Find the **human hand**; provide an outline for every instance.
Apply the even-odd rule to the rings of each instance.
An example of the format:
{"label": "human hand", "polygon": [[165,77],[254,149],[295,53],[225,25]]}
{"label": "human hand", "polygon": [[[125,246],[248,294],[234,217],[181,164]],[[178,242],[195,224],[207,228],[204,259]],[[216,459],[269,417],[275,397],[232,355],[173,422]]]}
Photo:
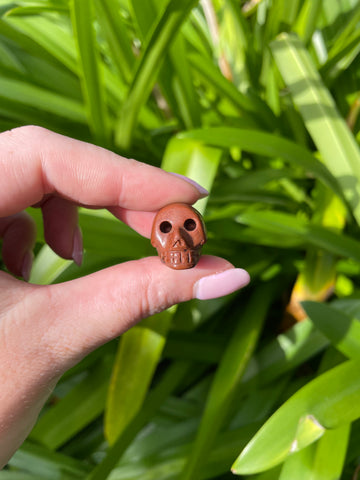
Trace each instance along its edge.
{"label": "human hand", "polygon": [[[0,272],[0,361],[2,366],[0,374],[0,468],[4,465],[30,432],[44,403],[61,375],[91,351],[121,334],[141,319],[167,308],[174,304],[195,298],[206,299],[225,295],[246,285],[250,279],[243,269],[236,269],[222,258],[203,256],[197,266],[191,270],[176,271],[164,266],[156,256],[117,265],[73,281],[49,286],[34,285],[17,279],[5,272]],[[98,147],[68,138],[38,127],[23,127],[0,134],[0,236],[3,240],[2,259],[9,271],[16,275],[29,279],[35,236],[35,227],[32,220],[23,210],[32,204],[42,208],[45,240],[55,252],[80,264],[82,257],[82,239],[78,226],[77,205],[108,209],[117,217],[146,237],[150,237],[152,222],[157,210],[166,204],[174,202],[193,203],[204,195],[201,188],[184,179],[147,165],[121,157]]]}

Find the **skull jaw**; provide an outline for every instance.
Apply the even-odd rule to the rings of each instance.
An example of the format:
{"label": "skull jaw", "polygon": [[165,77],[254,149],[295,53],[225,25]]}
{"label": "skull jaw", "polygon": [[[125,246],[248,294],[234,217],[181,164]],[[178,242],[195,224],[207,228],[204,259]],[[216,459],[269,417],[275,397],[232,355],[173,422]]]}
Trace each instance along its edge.
{"label": "skull jaw", "polygon": [[164,264],[173,269],[180,270],[189,269],[194,267],[198,262],[200,258],[201,248],[196,249],[192,249],[180,250],[166,250],[158,251],[161,260]]}

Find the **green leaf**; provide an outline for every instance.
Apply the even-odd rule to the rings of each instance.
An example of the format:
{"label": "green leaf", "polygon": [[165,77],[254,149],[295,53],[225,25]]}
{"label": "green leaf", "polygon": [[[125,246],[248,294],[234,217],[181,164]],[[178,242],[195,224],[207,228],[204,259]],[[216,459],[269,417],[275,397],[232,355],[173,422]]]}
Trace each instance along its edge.
{"label": "green leaf", "polygon": [[35,284],[42,285],[46,285],[51,283],[55,281],[58,277],[61,274],[72,265],[73,261],[71,260],[66,260],[60,257],[52,251],[48,245],[44,245],[39,252],[36,257],[31,271],[30,282]]}
{"label": "green leaf", "polygon": [[[255,211],[257,212],[246,211],[236,217],[237,222],[254,227],[260,232],[271,234],[275,236],[280,234],[286,238],[287,237],[299,240],[300,239],[306,244],[315,246],[337,255],[351,258],[357,261],[360,261],[360,242],[348,236],[329,229],[312,224],[300,217],[298,218],[292,215],[283,213],[266,211]],[[241,233],[239,230],[239,238],[241,238]]]}
{"label": "green leaf", "polygon": [[316,302],[308,302],[302,302],[303,307],[316,327],[326,336],[337,349],[350,358],[355,359],[360,357],[360,322],[357,318],[353,318],[349,315],[335,308],[330,305]]}
{"label": "green leaf", "polygon": [[168,49],[177,32],[191,10],[196,4],[198,0],[170,0],[164,12],[157,21],[154,29],[145,47],[132,82],[127,99],[122,109],[120,119],[116,129],[116,141],[119,146],[126,150],[130,147],[138,116],[141,108],[146,101],[152,88],[157,74],[161,65],[161,60]]}
{"label": "green leaf", "polygon": [[55,23],[45,16],[40,16],[32,17],[14,17],[9,18],[7,26],[0,23],[0,33],[4,32],[5,36],[10,36],[17,44],[21,41],[20,45],[27,51],[48,59],[57,64],[59,63],[78,75],[78,66],[75,53],[75,43],[73,38],[68,31],[61,23]]}
{"label": "green leaf", "polygon": [[[188,57],[186,45],[182,35],[178,35],[173,41],[169,50],[169,58],[173,66],[174,72],[173,77],[170,81],[179,112],[186,128],[195,128],[201,126],[201,110],[197,95],[193,83],[192,73],[190,69],[190,63]],[[164,65],[163,69],[168,69],[168,65]]]}
{"label": "green leaf", "polygon": [[294,26],[293,31],[297,33],[302,39],[307,45],[311,40],[313,34],[317,26],[318,19],[321,12],[322,0],[305,0],[299,13]]}
{"label": "green leaf", "polygon": [[85,0],[71,0],[70,6],[72,21],[80,65],[80,75],[90,128],[95,138],[98,142],[106,144],[109,140],[109,130],[110,124],[105,103],[103,84],[101,73],[101,64],[93,25],[94,17],[92,3]]}
{"label": "green leaf", "polygon": [[[197,182],[209,191],[210,191],[217,172],[222,154],[220,149],[207,147],[196,141],[185,139],[180,139],[173,137],[167,146],[162,164],[162,168],[167,171],[174,172],[189,177]],[[202,214],[206,208],[207,197],[197,202],[195,206]]]}
{"label": "green leaf", "polygon": [[84,249],[95,253],[100,251],[114,257],[137,258],[151,254],[155,251],[151,246],[150,241],[139,234],[126,225],[121,222],[106,210],[98,210],[80,209],[79,216],[79,222],[83,231],[84,243]]}
{"label": "green leaf", "polygon": [[329,344],[328,339],[315,328],[309,319],[305,319],[295,325],[285,333],[279,335],[257,353],[250,360],[249,365],[245,373],[242,381],[244,388],[250,388],[254,385],[261,384],[271,385],[271,382],[305,362],[325,349]]}
{"label": "green leaf", "polygon": [[350,425],[345,425],[336,429],[326,431],[322,437],[315,443],[309,446],[287,458],[282,469],[279,480],[302,480],[306,478],[308,480],[320,480],[325,479],[332,480],[336,480],[340,478],[343,470],[350,431]]}
{"label": "green leaf", "polygon": [[96,0],[97,13],[96,17],[99,22],[103,32],[107,40],[111,53],[111,57],[120,75],[127,81],[129,81],[131,77],[131,73],[135,60],[134,54],[131,50],[131,44],[127,34],[124,21],[120,15],[118,5],[112,0]]}
{"label": "green leaf", "polygon": [[[64,480],[78,478],[82,478],[90,470],[83,462],[57,452],[54,452],[42,446],[26,441],[14,455],[9,462],[10,466],[20,470],[24,476],[24,471],[37,475],[37,477],[48,479],[58,476]],[[3,479],[0,472],[0,479]],[[23,480],[26,480],[25,475]]]}
{"label": "green leaf", "polygon": [[299,39],[292,35],[281,34],[271,46],[276,63],[285,82],[291,93],[294,103],[298,107],[306,126],[330,172],[336,177],[343,190],[345,197],[351,206],[356,220],[360,224],[360,204],[359,200],[360,192],[360,151],[355,139],[345,121],[340,115],[333,99],[323,83],[306,49]]}
{"label": "green leaf", "polygon": [[309,150],[291,141],[279,136],[250,129],[240,129],[232,127],[214,127],[190,131],[178,134],[177,138],[182,139],[186,138],[196,140],[204,143],[210,146],[227,149],[236,146],[245,151],[268,157],[276,158],[281,157],[292,165],[299,166],[309,174],[313,175],[331,188],[334,192],[343,197],[342,192],[338,183],[323,164],[315,158]]}
{"label": "green leaf", "polygon": [[85,379],[75,386],[70,393],[44,414],[37,423],[31,433],[30,438],[54,450],[65,443],[100,415],[104,410],[109,377],[109,370],[105,362],[103,361],[87,374]]}
{"label": "green leaf", "polygon": [[150,392],[143,407],[127,426],[121,435],[117,439],[115,443],[109,448],[105,457],[86,478],[86,480],[105,480],[131,442],[139,432],[164,402],[170,394],[179,384],[187,374],[189,374],[191,365],[186,362],[176,362],[169,367],[161,381]]}
{"label": "green leaf", "polygon": [[52,12],[67,13],[68,9],[65,5],[43,4],[45,5],[23,6],[17,7],[12,9],[7,12],[7,16],[21,16],[34,15],[38,15],[45,12]]}
{"label": "green leaf", "polygon": [[180,478],[186,480],[199,477],[202,465],[208,456],[213,443],[228,413],[248,362],[256,346],[269,305],[273,298],[273,286],[265,284],[256,290],[250,299],[245,310],[242,314],[237,326],[219,364],[207,399],[205,409],[192,451],[184,471]]}
{"label": "green leaf", "polygon": [[232,104],[250,124],[263,125],[273,129],[277,121],[275,116],[265,102],[256,96],[249,94],[245,94],[238,90],[233,83],[229,82],[221,73],[218,68],[214,65],[212,61],[196,53],[189,53],[189,59],[193,69],[199,76],[202,82],[208,84],[215,89],[217,93],[223,97],[228,99]]}
{"label": "green leaf", "polygon": [[257,433],[245,448],[234,464],[232,469],[235,474],[250,474],[260,472],[275,466],[285,460],[290,454],[301,450],[321,437],[327,430],[341,427],[360,417],[360,379],[358,373],[360,366],[359,360],[350,360],[328,371],[307,384],[297,392],[276,411]]}
{"label": "green leaf", "polygon": [[169,309],[145,320],[139,325],[132,328],[121,337],[109,387],[105,417],[105,432],[110,445],[112,445],[137,413],[141,407],[147,393],[154,373],[162,353],[173,314],[173,309]]}
{"label": "green leaf", "polygon": [[69,120],[73,122],[85,123],[86,119],[84,109],[82,104],[70,98],[40,87],[25,81],[9,78],[4,75],[0,76],[0,98],[4,98],[11,101],[16,104],[29,106]]}
{"label": "green leaf", "polygon": [[38,475],[33,475],[22,472],[14,471],[8,471],[2,470],[4,471],[0,471],[0,480],[38,480]]}
{"label": "green leaf", "polygon": [[[24,51],[36,57],[42,58],[47,61],[58,64],[54,58],[49,53],[46,48],[45,48],[36,41],[31,38],[31,35],[28,35],[17,27],[16,28],[17,22],[9,21],[0,18],[0,35],[5,38],[10,40],[21,47]],[[20,23],[23,25],[23,22]]]}
{"label": "green leaf", "polygon": [[332,65],[335,59],[339,60],[340,58],[344,57],[344,53],[347,54],[349,45],[353,43],[353,39],[357,37],[357,27],[360,17],[360,5],[356,2],[353,6],[351,12],[346,12],[345,8],[342,14],[346,20],[340,25],[338,25],[333,38],[331,47],[328,54],[328,59],[322,70],[329,70],[329,64]]}
{"label": "green leaf", "polygon": [[144,43],[157,19],[162,2],[155,1],[151,0],[144,2],[141,0],[129,0],[129,10],[136,28],[136,32],[138,36],[141,40],[143,44]]}

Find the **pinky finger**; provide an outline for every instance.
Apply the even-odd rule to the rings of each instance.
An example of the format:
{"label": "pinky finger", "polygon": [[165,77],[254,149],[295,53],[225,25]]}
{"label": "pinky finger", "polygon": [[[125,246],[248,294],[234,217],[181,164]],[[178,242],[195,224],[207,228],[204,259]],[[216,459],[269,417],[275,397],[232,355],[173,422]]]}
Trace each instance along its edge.
{"label": "pinky finger", "polygon": [[11,216],[0,218],[0,235],[3,239],[2,252],[2,258],[6,267],[12,274],[23,277],[26,282],[29,278],[33,257],[32,251],[35,244],[36,236],[36,228],[33,220],[25,211]]}

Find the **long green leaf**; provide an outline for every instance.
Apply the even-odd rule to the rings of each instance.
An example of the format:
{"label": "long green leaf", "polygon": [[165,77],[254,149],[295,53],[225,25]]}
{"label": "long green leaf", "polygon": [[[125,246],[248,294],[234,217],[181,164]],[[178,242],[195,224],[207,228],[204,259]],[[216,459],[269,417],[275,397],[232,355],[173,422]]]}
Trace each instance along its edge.
{"label": "long green leaf", "polygon": [[358,360],[352,360],[344,363],[323,374],[303,387],[278,409],[263,426],[245,448],[234,464],[232,469],[235,474],[250,474],[260,472],[275,466],[285,460],[290,454],[301,450],[321,437],[327,430],[341,427],[360,417],[360,378],[358,374],[360,364]]}
{"label": "long green leaf", "polygon": [[[89,471],[89,468],[81,461],[63,454],[50,450],[42,446],[26,441],[10,460],[9,465],[21,471],[24,476],[25,471],[37,476],[36,478],[43,478],[47,479],[57,477],[67,480],[79,478],[83,478],[85,474]],[[0,479],[3,479],[0,473]],[[23,480],[26,480],[25,475]]]}
{"label": "long green leaf", "polygon": [[18,24],[12,20],[11,21],[7,21],[1,18],[0,19],[0,38],[2,37],[10,40],[21,47],[24,51],[32,55],[32,56],[42,58],[47,61],[59,65],[55,58],[50,55],[46,48],[45,48],[36,41],[29,35],[23,31],[19,28],[17,28]]}
{"label": "long green leaf", "polygon": [[92,370],[84,380],[74,387],[72,391],[52,408],[42,416],[32,431],[30,438],[37,441],[51,449],[56,449],[65,443],[77,433],[99,416],[104,411],[109,376],[109,372],[105,362],[101,362],[96,368]]}
{"label": "long green leaf", "polygon": [[[162,479],[171,480],[177,480],[186,461],[187,454],[191,451],[192,446],[191,442],[186,444],[149,457],[143,462],[136,462],[129,465],[121,465],[112,472],[110,479],[115,480],[156,480]],[[252,424],[236,430],[224,432],[220,435],[215,444],[210,456],[206,460],[206,464],[198,478],[202,480],[218,478],[229,471],[232,459],[236,453],[251,435],[256,425]]]}
{"label": "long green leaf", "polygon": [[254,351],[270,303],[273,298],[273,287],[266,284],[257,289],[250,299],[244,312],[241,317],[217,369],[207,400],[205,409],[194,445],[188,461],[180,480],[188,480],[199,477],[202,466],[205,462],[214,441],[228,413],[249,359]]}
{"label": "long green leaf", "polygon": [[110,125],[105,104],[103,82],[101,74],[101,64],[93,25],[94,17],[92,3],[85,0],[71,0],[70,6],[72,21],[80,65],[80,75],[85,103],[88,115],[88,121],[94,137],[98,142],[107,144],[109,138],[109,129]]}
{"label": "long green leaf", "polygon": [[279,335],[252,357],[243,378],[243,382],[244,386],[257,382],[268,385],[283,374],[292,370],[325,349],[330,343],[325,336],[315,329],[309,319],[306,319],[295,325],[285,333]]}
{"label": "long green leaf", "polygon": [[314,157],[309,150],[291,141],[279,136],[250,129],[242,129],[231,127],[214,127],[190,131],[178,134],[178,138],[184,138],[197,140],[211,146],[220,148],[229,149],[236,146],[245,151],[268,157],[281,157],[292,165],[300,167],[310,174],[327,184],[336,193],[342,197],[342,192],[338,183],[323,164]]}
{"label": "long green leaf", "polygon": [[[268,233],[275,236],[280,234],[285,237],[301,240],[306,244],[315,246],[337,255],[351,258],[357,261],[360,261],[360,243],[356,240],[344,234],[338,233],[329,229],[312,224],[301,218],[297,218],[289,214],[266,211],[249,212],[240,213],[236,218],[237,222],[254,227],[260,232]],[[239,238],[241,238],[241,231],[239,231]]]}
{"label": "long green leaf", "polygon": [[334,346],[340,351],[350,358],[355,359],[360,357],[360,321],[343,312],[329,305],[316,302],[311,302],[307,301],[302,303],[303,307],[316,327],[325,335],[326,335]]}
{"label": "long green leaf", "polygon": [[164,377],[154,389],[150,393],[143,407],[127,426],[124,431],[108,451],[105,458],[94,469],[85,480],[103,480],[107,479],[110,473],[115,466],[126,449],[134,438],[159,408],[170,394],[190,371],[190,365],[185,362],[177,362],[170,366]]}
{"label": "long green leaf", "polygon": [[343,470],[350,431],[350,426],[348,424],[333,430],[327,430],[318,442],[309,446],[287,458],[282,469],[279,480],[302,480],[306,478],[308,480],[336,480],[340,478]]}
{"label": "long green leaf", "polygon": [[302,39],[306,44],[309,43],[316,28],[320,13],[321,14],[322,0],[305,0],[300,11],[293,29]]}
{"label": "long green leaf", "polygon": [[118,5],[112,0],[96,0],[97,14],[97,18],[107,39],[111,53],[112,58],[120,75],[127,81],[129,81],[131,77],[131,72],[135,61],[135,57],[131,50],[131,44],[127,34],[124,21],[119,13]]}
{"label": "long green leaf", "polygon": [[170,0],[163,14],[159,19],[145,48],[143,53],[131,86],[128,97],[122,109],[119,123],[116,129],[116,143],[124,149],[128,149],[131,143],[140,109],[147,99],[153,86],[155,79],[161,65],[161,60],[171,43],[181,25],[191,10],[196,4],[198,0]]}
{"label": "long green leaf", "polygon": [[141,407],[149,388],[153,375],[161,356],[171,322],[173,311],[169,309],[147,319],[124,334],[120,340],[117,356],[114,363],[112,376],[109,387],[105,420],[105,430],[107,438],[110,444],[114,443],[134,417]]}
{"label": "long green leaf", "polygon": [[[78,65],[76,59],[74,39],[64,27],[59,23],[52,22],[45,16],[39,16],[33,17],[31,16],[22,18],[14,17],[9,18],[8,25],[0,25],[0,33],[4,30],[5,35],[10,36],[17,44],[21,39],[21,45],[24,45],[26,51],[31,48],[30,53],[33,52],[51,60],[56,64],[60,63],[74,73],[78,74]],[[15,30],[19,29],[19,33]]]}
{"label": "long green leaf", "polygon": [[238,90],[234,84],[225,79],[225,78],[211,60],[204,57],[196,53],[192,53],[188,56],[193,69],[200,77],[203,83],[210,84],[211,88],[215,88],[217,93],[229,99],[235,108],[241,113],[244,118],[249,120],[249,125],[255,122],[258,125],[263,125],[272,129],[276,126],[277,122],[275,115],[271,111],[267,104],[254,95],[245,94]]}
{"label": "long green leaf", "polygon": [[[165,170],[187,176],[197,182],[205,188],[210,191],[217,172],[222,154],[221,149],[207,147],[196,141],[184,139],[184,140],[174,137],[167,146],[162,164],[162,168]],[[196,207],[202,214],[206,209],[207,197],[196,203]]]}
{"label": "long green leaf", "polygon": [[299,109],[308,130],[322,156],[324,162],[342,187],[345,196],[352,207],[355,218],[360,224],[360,204],[359,200],[360,192],[360,151],[355,139],[345,121],[340,115],[333,99],[323,83],[306,49],[299,39],[292,35],[282,34],[271,46],[276,63],[292,96],[294,103]]}
{"label": "long green leaf", "polygon": [[[201,124],[201,109],[193,82],[192,73],[190,69],[190,63],[188,57],[186,44],[182,35],[178,35],[174,40],[169,50],[169,57],[174,69],[174,77],[170,83],[172,87],[177,106],[185,127],[189,129],[199,127]],[[165,69],[166,65],[162,68]]]}
{"label": "long green leaf", "polygon": [[0,78],[0,98],[4,97],[7,101],[10,100],[16,104],[21,104],[42,110],[49,113],[70,120],[68,121],[83,123],[86,121],[85,113],[82,104],[72,99],[24,81],[8,78],[3,75]]}
{"label": "long green leaf", "polygon": [[58,277],[61,274],[72,265],[73,261],[61,258],[52,251],[48,245],[43,245],[36,257],[33,265],[30,278],[30,282],[35,284],[42,285],[46,285],[51,283],[55,281]]}

